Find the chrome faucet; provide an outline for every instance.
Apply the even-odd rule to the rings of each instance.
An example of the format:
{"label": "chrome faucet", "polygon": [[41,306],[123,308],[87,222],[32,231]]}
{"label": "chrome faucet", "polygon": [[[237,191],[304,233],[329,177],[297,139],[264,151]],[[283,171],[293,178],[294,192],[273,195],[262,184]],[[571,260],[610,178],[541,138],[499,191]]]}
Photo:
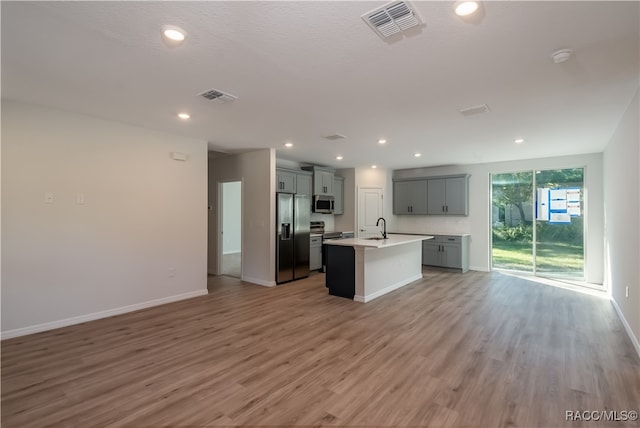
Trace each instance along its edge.
{"label": "chrome faucet", "polygon": [[376,226],[379,226],[380,221],[382,220],[383,224],[383,230],[382,235],[383,239],[387,239],[386,222],[386,220],[382,217],[381,217],[377,219]]}

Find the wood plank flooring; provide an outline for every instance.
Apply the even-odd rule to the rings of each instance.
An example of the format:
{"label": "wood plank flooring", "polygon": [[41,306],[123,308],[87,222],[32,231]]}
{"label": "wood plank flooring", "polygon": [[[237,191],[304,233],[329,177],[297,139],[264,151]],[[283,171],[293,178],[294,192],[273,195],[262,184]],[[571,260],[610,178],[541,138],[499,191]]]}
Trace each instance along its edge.
{"label": "wood plank flooring", "polygon": [[563,427],[638,426],[638,422],[564,421],[567,410],[637,410],[640,406],[640,361],[609,301],[496,273],[469,272],[464,275],[425,269],[425,278],[364,305],[327,294],[322,274],[271,289],[221,276],[211,280],[210,295],[2,342],[1,427],[207,427],[230,426],[434,427]]}

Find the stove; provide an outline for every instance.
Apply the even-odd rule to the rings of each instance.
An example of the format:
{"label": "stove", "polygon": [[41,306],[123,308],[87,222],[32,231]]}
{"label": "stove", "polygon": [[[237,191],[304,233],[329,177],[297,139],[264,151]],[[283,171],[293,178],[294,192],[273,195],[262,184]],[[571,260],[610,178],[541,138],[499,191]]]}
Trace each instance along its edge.
{"label": "stove", "polygon": [[311,221],[310,224],[310,234],[313,236],[323,236],[324,232],[324,228],[325,226],[324,221]]}
{"label": "stove", "polygon": [[[339,239],[343,238],[343,232],[325,232],[325,225],[324,221],[310,221],[310,231],[312,237],[322,237],[322,241],[333,239]],[[325,245],[322,245],[322,256],[321,254],[322,264],[321,271],[325,273],[325,266],[326,256]]]}

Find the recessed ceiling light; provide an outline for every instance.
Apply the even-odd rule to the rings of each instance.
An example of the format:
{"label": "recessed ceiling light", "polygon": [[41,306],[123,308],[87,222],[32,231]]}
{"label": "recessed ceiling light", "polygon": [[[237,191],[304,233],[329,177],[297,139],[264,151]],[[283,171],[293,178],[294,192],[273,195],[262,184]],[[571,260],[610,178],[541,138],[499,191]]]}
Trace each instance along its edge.
{"label": "recessed ceiling light", "polygon": [[515,138],[514,143],[519,144],[523,143],[524,141],[524,139],[520,138],[517,139],[516,140]]}
{"label": "recessed ceiling light", "polygon": [[294,145],[292,144],[294,143],[288,142],[284,144],[285,147],[290,148]]}
{"label": "recessed ceiling light", "polygon": [[336,160],[342,160],[343,158],[343,156],[338,156],[337,155]]}
{"label": "recessed ceiling light", "polygon": [[186,120],[190,118],[190,115],[188,113],[180,112],[182,113],[178,113],[178,117],[181,119]]}
{"label": "recessed ceiling light", "polygon": [[421,153],[414,153],[414,157],[421,157]]}
{"label": "recessed ceiling light", "polygon": [[377,165],[372,165],[371,168],[376,169],[377,167]]}
{"label": "recessed ceiling light", "polygon": [[479,1],[471,1],[463,0],[461,1],[456,1],[454,4],[454,8],[455,14],[462,17],[464,16],[468,16],[472,14],[478,10],[479,6]]}
{"label": "recessed ceiling light", "polygon": [[170,25],[166,25],[162,27],[162,37],[166,44],[170,46],[177,46],[181,44],[186,39],[187,33],[182,29],[176,26]]}
{"label": "recessed ceiling light", "polygon": [[573,53],[571,49],[561,49],[552,53],[551,56],[553,60],[556,64],[562,63],[566,61],[571,57],[572,53]]}
{"label": "recessed ceiling light", "polygon": [[384,144],[388,141],[385,139],[379,139],[378,142],[380,144]]}

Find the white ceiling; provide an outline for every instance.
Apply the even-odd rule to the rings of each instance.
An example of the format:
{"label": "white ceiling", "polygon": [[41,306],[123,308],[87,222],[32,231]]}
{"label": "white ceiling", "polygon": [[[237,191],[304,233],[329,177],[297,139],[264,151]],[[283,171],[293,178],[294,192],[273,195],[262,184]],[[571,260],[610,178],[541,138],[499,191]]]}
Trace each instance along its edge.
{"label": "white ceiling", "polygon": [[[383,42],[360,17],[385,2],[2,2],[2,97],[55,107],[205,140],[210,148],[230,152],[269,147],[277,147],[280,158],[337,167],[357,167],[375,164],[389,169],[510,160],[603,151],[639,85],[640,17],[638,1],[622,2],[484,2],[482,15],[467,23],[452,13],[452,1],[412,2],[425,24],[412,33]],[[160,28],[166,24],[181,26],[189,35],[182,47],[168,48],[160,39]],[[196,95],[213,87],[239,97],[229,104],[214,104]],[[575,53],[566,63],[554,64],[549,55],[558,48],[571,48]],[[486,103],[491,112],[464,118],[458,109]],[[338,132],[348,138],[332,142],[321,137]],[[176,119],[178,111],[188,111],[193,117],[187,122]],[[527,140],[521,145],[512,143],[517,136]],[[282,147],[287,140],[295,144],[290,150]],[[387,145],[377,145],[378,138],[387,138]]]}

